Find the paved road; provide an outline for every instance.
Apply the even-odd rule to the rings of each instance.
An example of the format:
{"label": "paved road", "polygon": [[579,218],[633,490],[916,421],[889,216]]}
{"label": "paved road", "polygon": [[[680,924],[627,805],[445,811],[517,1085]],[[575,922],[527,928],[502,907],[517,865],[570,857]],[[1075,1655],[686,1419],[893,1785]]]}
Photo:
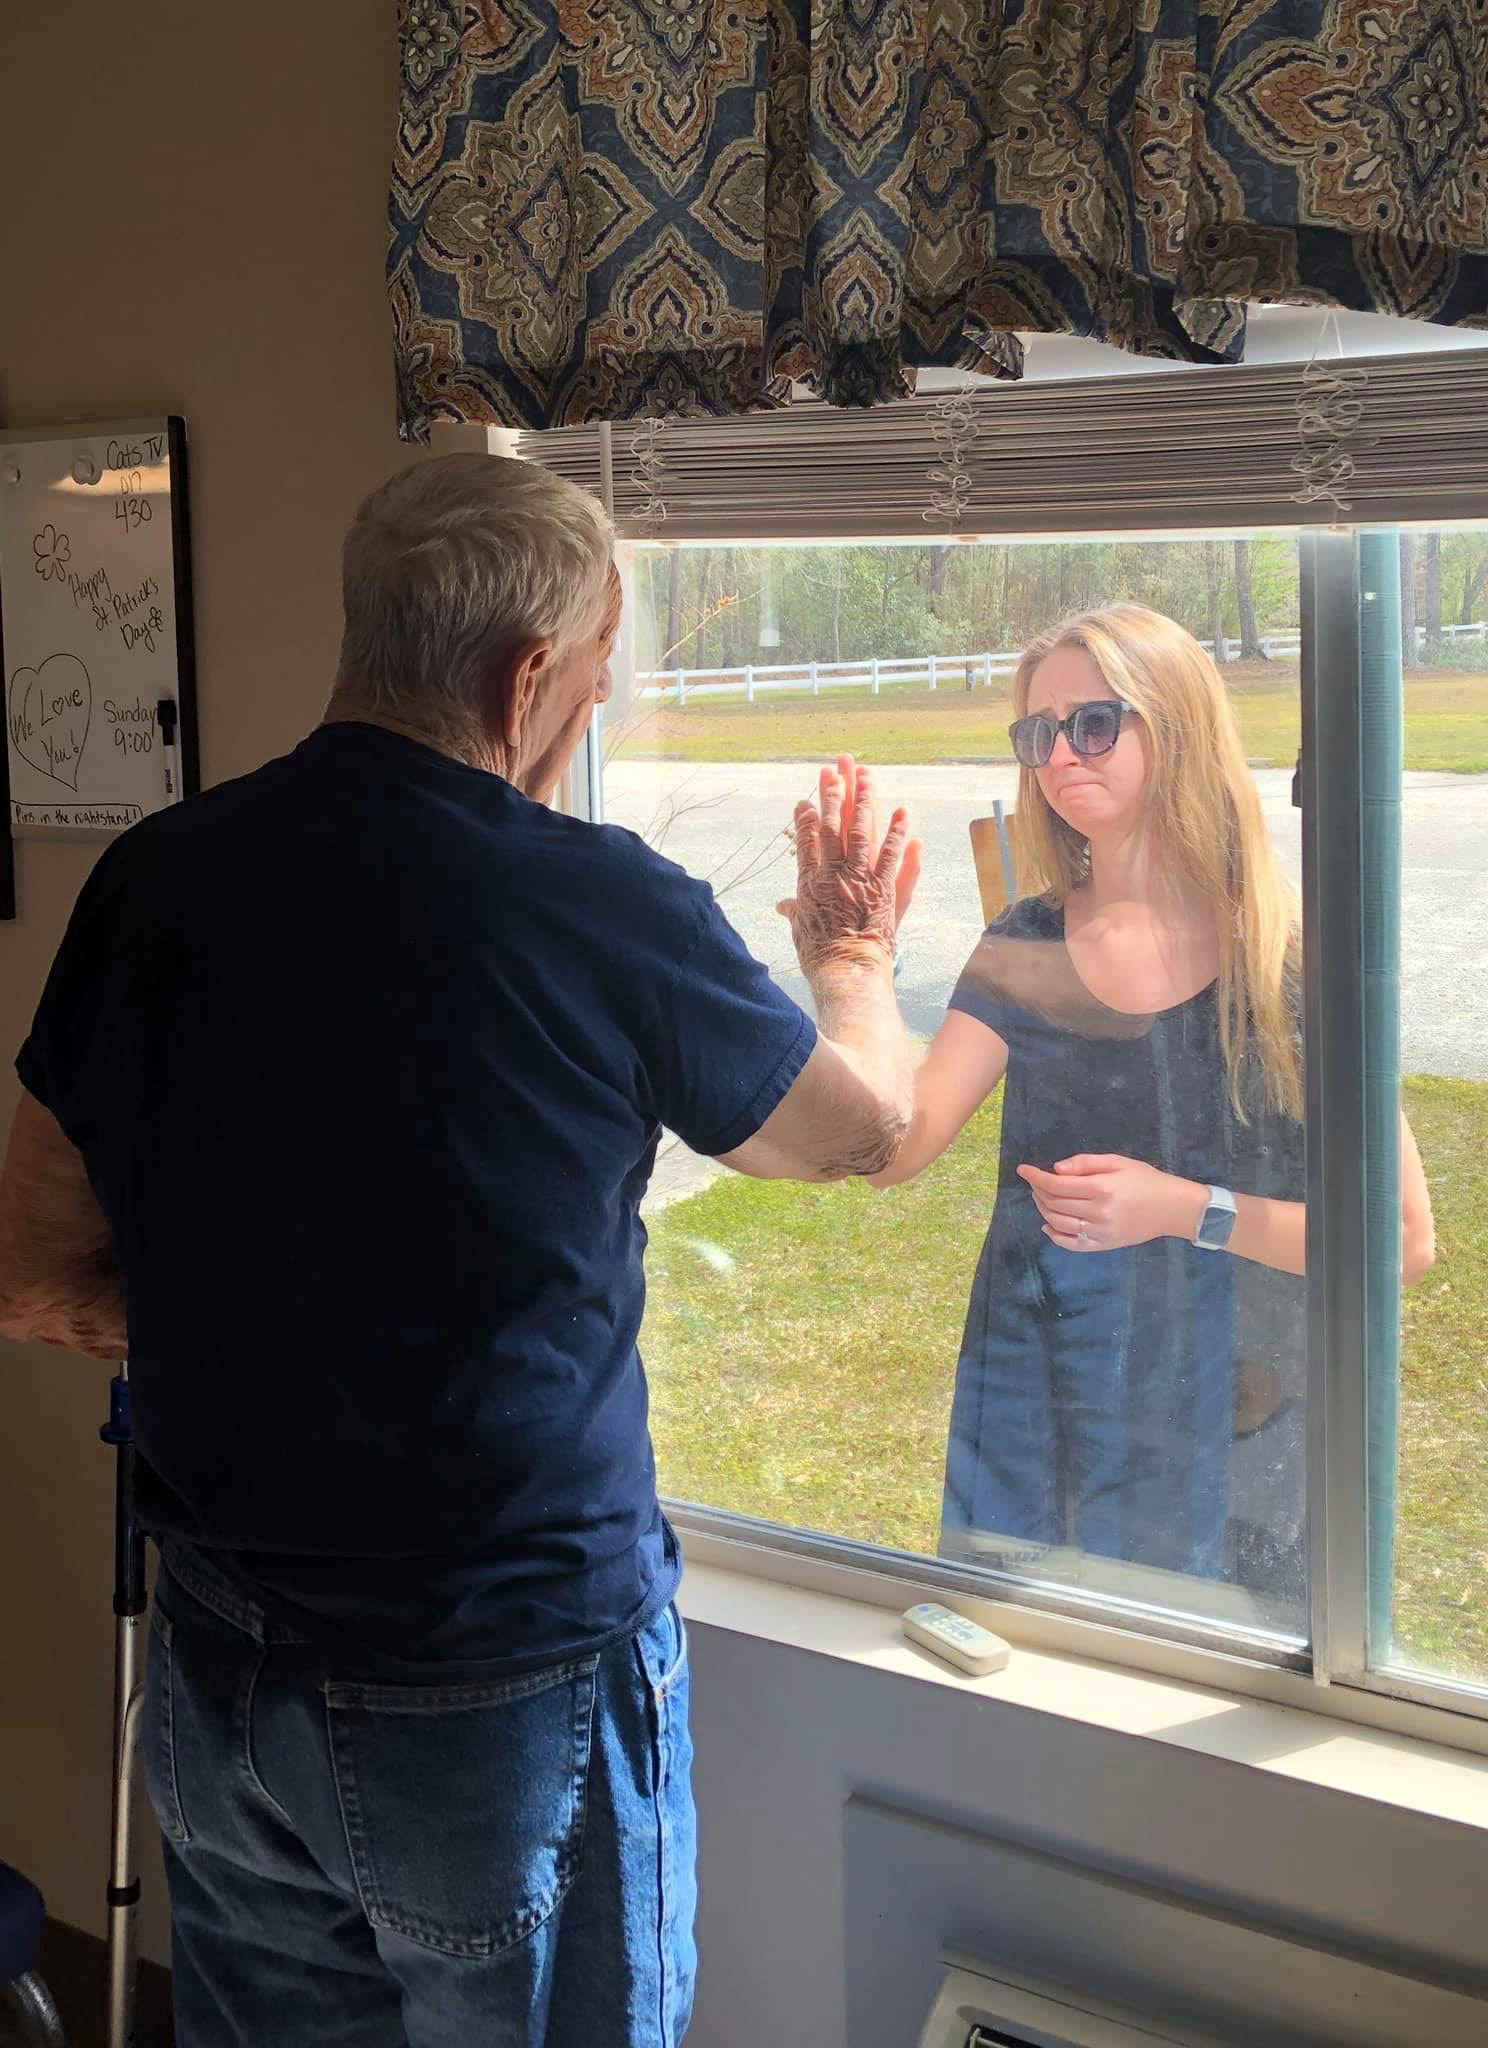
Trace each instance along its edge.
{"label": "paved road", "polygon": [[[1406,1071],[1488,1077],[1488,778],[1414,773],[1405,778],[1402,984],[1403,1060]],[[779,834],[797,799],[813,790],[813,771],[794,764],[696,764],[617,762],[606,771],[608,818],[656,839],[656,825],[673,811],[662,842],[667,855],[714,882],[734,923],[757,953],[795,993],[802,994],[785,927],[772,906],[788,890],[790,869]],[[903,944],[899,994],[908,1022],[916,1032],[932,1032],[982,921],[967,833],[968,819],[991,814],[993,798],[1013,801],[1017,772],[1007,765],[885,767],[878,778],[887,795],[909,805],[926,850],[926,870]],[[1268,821],[1291,874],[1300,878],[1299,817],[1291,808],[1289,771],[1256,772]]]}

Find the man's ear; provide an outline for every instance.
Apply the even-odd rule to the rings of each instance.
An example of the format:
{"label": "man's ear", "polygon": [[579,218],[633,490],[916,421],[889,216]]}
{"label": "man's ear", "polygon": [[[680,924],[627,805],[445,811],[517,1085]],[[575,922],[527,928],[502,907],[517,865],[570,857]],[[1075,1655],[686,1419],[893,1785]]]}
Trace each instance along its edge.
{"label": "man's ear", "polygon": [[508,752],[516,753],[529,718],[533,702],[551,666],[553,647],[551,639],[521,644],[509,652],[489,671],[486,687],[487,728],[498,734]]}

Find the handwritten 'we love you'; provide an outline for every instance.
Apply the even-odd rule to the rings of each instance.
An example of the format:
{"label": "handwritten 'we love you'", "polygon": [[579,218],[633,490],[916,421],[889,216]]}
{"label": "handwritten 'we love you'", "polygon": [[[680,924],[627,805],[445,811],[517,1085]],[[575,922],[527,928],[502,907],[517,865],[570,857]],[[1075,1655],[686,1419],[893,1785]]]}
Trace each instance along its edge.
{"label": "handwritten 'we love you'", "polygon": [[[87,667],[77,656],[61,653],[49,657],[36,668],[19,668],[11,679],[9,717],[11,741],[17,753],[39,771],[77,792],[81,759],[93,721],[93,689]],[[105,696],[102,708],[116,750],[132,754],[151,753],[156,745],[157,708],[141,699],[121,704]]]}
{"label": "handwritten 'we love you'", "polygon": [[36,668],[17,668],[10,682],[9,733],[16,752],[39,772],[77,791],[81,761],[92,718],[92,685],[87,669],[78,657],[60,652],[49,657]]}

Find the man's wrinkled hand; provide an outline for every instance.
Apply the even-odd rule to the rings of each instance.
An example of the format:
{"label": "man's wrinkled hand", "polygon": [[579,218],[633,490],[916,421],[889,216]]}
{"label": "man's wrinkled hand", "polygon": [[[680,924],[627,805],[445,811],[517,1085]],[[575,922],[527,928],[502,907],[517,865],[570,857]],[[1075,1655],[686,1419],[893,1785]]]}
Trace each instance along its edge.
{"label": "man's wrinkled hand", "polygon": [[798,871],[796,896],[776,906],[790,922],[798,956],[808,980],[832,963],[893,956],[896,927],[908,908],[920,870],[921,843],[910,839],[907,812],[896,808],[881,840],[878,835],[876,794],[871,771],[843,755],[835,767],[822,770],[819,807],[805,801],[796,808],[794,827]]}

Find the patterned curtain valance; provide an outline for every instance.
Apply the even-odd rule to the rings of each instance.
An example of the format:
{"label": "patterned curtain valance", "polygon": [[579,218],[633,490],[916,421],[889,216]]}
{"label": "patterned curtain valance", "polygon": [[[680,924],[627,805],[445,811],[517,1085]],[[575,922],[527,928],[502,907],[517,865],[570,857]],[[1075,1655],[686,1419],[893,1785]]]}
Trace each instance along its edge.
{"label": "patterned curtain valance", "polygon": [[390,271],[403,435],[423,440],[434,418],[544,427],[651,414],[726,414],[784,405],[793,379],[842,406],[902,397],[930,364],[1017,377],[1020,330],[1082,334],[1173,361],[1233,361],[1242,350],[1246,301],[1317,303],[1488,327],[1488,0],[401,0],[401,103],[392,181]]}

